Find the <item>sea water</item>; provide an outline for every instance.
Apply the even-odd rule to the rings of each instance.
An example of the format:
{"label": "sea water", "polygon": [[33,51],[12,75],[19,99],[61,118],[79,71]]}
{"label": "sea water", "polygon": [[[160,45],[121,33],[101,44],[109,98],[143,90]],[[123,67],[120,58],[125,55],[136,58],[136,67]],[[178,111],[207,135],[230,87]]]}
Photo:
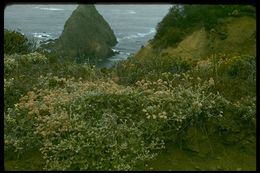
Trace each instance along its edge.
{"label": "sea water", "polygon": [[[152,39],[156,32],[157,25],[167,13],[169,9],[172,5],[168,4],[96,4],[96,8],[109,24],[117,37],[118,42],[119,43],[112,48],[119,53],[97,64],[100,67],[110,67],[116,62],[126,59],[137,51],[151,39]],[[24,34],[28,37],[35,40],[38,45],[41,41],[45,41],[49,39],[55,39],[59,37],[63,30],[65,22],[76,8],[78,4],[18,4],[6,6],[4,13],[4,28],[18,31]]]}

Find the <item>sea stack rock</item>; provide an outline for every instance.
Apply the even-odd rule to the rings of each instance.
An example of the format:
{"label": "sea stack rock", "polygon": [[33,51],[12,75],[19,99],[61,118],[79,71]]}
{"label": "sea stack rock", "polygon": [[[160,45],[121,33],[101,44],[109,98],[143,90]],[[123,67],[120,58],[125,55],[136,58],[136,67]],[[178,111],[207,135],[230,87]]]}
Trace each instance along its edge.
{"label": "sea stack rock", "polygon": [[79,5],[73,12],[72,14],[66,22],[64,26],[64,30],[60,36],[55,42],[53,47],[60,55],[77,59],[85,60],[89,60],[91,62],[95,62],[102,59],[112,56],[113,54],[112,48],[117,42],[116,38],[113,31],[109,25],[96,9],[94,5]]}

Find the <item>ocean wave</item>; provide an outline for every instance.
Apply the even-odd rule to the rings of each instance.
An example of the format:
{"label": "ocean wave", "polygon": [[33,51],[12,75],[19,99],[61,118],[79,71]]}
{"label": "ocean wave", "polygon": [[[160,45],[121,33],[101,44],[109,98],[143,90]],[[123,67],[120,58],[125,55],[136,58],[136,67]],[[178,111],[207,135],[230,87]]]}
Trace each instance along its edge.
{"label": "ocean wave", "polygon": [[139,33],[128,36],[126,36],[122,38],[117,38],[117,40],[118,42],[122,40],[128,39],[132,39],[142,37],[144,37],[148,35],[152,34],[156,32],[155,28],[151,28],[149,32],[145,33]]}
{"label": "ocean wave", "polygon": [[109,58],[108,60],[112,62],[114,62],[122,60],[124,60],[120,57],[116,58]]}
{"label": "ocean wave", "polygon": [[115,9],[110,10],[114,13],[119,14],[127,15],[128,14],[136,14],[136,11],[132,10],[123,10]]}
{"label": "ocean wave", "polygon": [[131,54],[130,52],[127,52],[120,50],[117,49],[118,52],[119,50],[119,54],[117,54],[107,59],[111,62],[115,62],[127,59]]}
{"label": "ocean wave", "polygon": [[133,10],[127,10],[127,13],[130,14],[135,14],[137,13]]}
{"label": "ocean wave", "polygon": [[43,10],[54,11],[62,11],[65,10],[60,8],[56,8],[42,7],[37,7],[39,6],[35,7],[35,8]]}
{"label": "ocean wave", "polygon": [[113,48],[112,47],[112,51],[115,52],[120,52],[120,50]]}
{"label": "ocean wave", "polygon": [[46,39],[51,38],[51,35],[46,33],[33,33],[33,37],[37,38]]}

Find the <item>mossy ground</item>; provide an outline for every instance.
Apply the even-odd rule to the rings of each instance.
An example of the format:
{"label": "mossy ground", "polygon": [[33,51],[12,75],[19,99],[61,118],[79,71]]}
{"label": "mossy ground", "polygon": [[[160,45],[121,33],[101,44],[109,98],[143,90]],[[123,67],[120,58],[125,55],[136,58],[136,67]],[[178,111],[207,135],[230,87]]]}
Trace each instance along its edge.
{"label": "mossy ground", "polygon": [[[228,145],[211,144],[215,146],[215,147],[213,152],[209,155],[205,155],[203,156],[198,153],[186,150],[180,149],[180,147],[175,144],[167,144],[166,150],[163,151],[156,159],[139,166],[136,170],[149,170],[172,171],[178,170],[183,171],[195,171],[204,170],[202,171],[211,170],[239,170],[252,171],[256,170],[256,150],[253,148],[249,149],[252,151],[245,150],[238,146]],[[28,155],[24,158],[20,160],[6,160],[4,165],[6,170],[10,171],[14,171],[43,170],[43,160],[39,152],[35,152]]]}
{"label": "mossy ground", "polygon": [[42,157],[40,152],[36,151],[28,154],[24,157],[20,159],[15,159],[5,160],[4,165],[5,170],[10,171],[29,171],[38,171],[43,170],[44,161]]}
{"label": "mossy ground", "polygon": [[204,170],[202,171],[211,170],[246,170],[251,171],[256,170],[256,154],[252,152],[247,152],[240,148],[236,146],[219,146],[219,148],[214,150],[211,155],[201,156],[197,153],[189,151],[182,150],[181,151],[177,145],[167,146],[167,151],[159,155],[157,159],[147,164],[146,168],[154,170],[165,170],[163,171],[172,170],[190,171],[197,170]]}

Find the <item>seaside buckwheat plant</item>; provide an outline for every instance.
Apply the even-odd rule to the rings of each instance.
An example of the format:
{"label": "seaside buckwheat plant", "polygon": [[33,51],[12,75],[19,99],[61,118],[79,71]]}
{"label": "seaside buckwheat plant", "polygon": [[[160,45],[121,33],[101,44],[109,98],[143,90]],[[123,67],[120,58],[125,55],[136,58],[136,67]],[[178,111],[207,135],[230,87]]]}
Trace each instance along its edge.
{"label": "seaside buckwheat plant", "polygon": [[[169,80],[169,74],[165,74],[161,75],[167,78],[164,80],[160,79],[155,82],[147,81],[144,80],[136,82],[137,88],[145,94],[147,98],[146,107],[142,111],[148,122],[151,122],[146,126],[153,126],[146,129],[155,129],[149,132],[151,134],[156,134],[160,136],[163,136],[170,140],[174,140],[179,131],[182,131],[190,125],[203,122],[205,123],[208,119],[217,119],[222,117],[225,109],[225,107],[229,105],[229,101],[222,97],[219,93],[212,93],[210,88],[214,86],[214,81],[212,77],[207,81],[202,81],[198,79],[200,81],[197,85],[193,85],[189,81],[194,79],[188,75],[190,74],[185,74],[179,75],[177,74],[173,75],[172,80]],[[176,80],[185,81],[184,85],[175,85]],[[174,136],[164,134],[167,132]]]}
{"label": "seaside buckwheat plant", "polygon": [[[184,135],[190,126],[203,124],[210,120],[218,120],[224,118],[225,108],[231,104],[218,93],[214,93],[212,89],[216,85],[213,76],[206,80],[198,78],[194,78],[187,73],[183,74],[179,74],[163,73],[161,78],[155,81],[152,81],[144,79],[137,81],[135,86],[131,87],[120,86],[111,80],[105,81],[86,81],[72,77],[59,77],[50,73],[39,77],[38,82],[33,89],[27,92],[14,107],[5,112],[5,152],[12,152],[20,155],[24,153],[24,148],[40,150],[45,161],[44,170],[133,170],[136,166],[141,164],[145,161],[153,159],[165,148],[165,141],[174,141],[178,140],[180,132]],[[192,82],[196,80],[196,85]],[[247,112],[251,115],[250,111]]]}
{"label": "seaside buckwheat plant", "polygon": [[16,54],[12,54],[14,55],[4,55],[4,71],[5,75],[7,75],[13,72],[14,69],[15,71],[18,66],[17,57],[19,56]]}
{"label": "seaside buckwheat plant", "polygon": [[20,60],[21,63],[24,64],[34,64],[47,63],[48,60],[47,57],[46,58],[43,54],[36,52],[32,52],[34,53],[30,53],[25,55],[21,55]]}
{"label": "seaside buckwheat plant", "polygon": [[[46,76],[42,76],[40,80],[41,89],[36,88],[24,95],[16,106],[10,110],[5,117],[5,131],[7,132],[5,138],[5,151],[17,153],[22,153],[23,149],[22,146],[28,146],[40,149],[45,161],[45,170],[132,170],[135,166],[143,161],[153,159],[164,146],[164,141],[159,138],[154,136],[148,139],[145,138],[143,121],[139,121],[136,110],[132,110],[137,106],[136,102],[141,101],[138,94],[129,87],[123,87],[118,85],[112,81],[106,82],[84,82],[73,79],[61,78],[49,74]],[[126,112],[122,112],[122,108],[134,111],[125,116]],[[19,131],[12,129],[14,122],[19,127]],[[18,145],[11,141],[21,141]],[[31,124],[30,128],[26,128],[27,124]],[[21,120],[29,120],[26,122]]]}

